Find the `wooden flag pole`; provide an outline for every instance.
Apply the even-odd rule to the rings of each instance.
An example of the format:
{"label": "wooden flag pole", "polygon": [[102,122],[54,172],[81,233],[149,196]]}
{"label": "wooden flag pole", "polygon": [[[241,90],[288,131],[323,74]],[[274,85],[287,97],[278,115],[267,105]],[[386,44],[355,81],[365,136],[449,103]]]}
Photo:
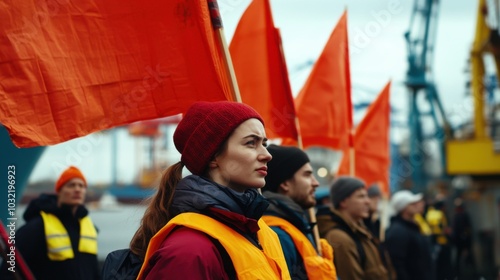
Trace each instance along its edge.
{"label": "wooden flag pole", "polygon": [[229,77],[230,87],[233,99],[237,102],[242,103],[242,100],[237,81],[232,61],[226,39],[224,34],[223,27],[218,5],[216,0],[208,0],[208,4],[210,12],[212,24],[216,32],[218,42],[222,52],[222,57],[224,61],[227,76]]}
{"label": "wooden flag pole", "polygon": [[351,131],[349,135],[349,156],[350,162],[349,160],[350,166],[350,176],[355,177],[355,157],[354,140],[353,130],[351,128]]}

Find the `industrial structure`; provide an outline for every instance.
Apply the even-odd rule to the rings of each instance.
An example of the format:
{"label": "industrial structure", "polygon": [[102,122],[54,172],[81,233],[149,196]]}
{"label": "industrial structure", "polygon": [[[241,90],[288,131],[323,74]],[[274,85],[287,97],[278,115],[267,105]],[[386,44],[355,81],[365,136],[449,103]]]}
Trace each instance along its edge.
{"label": "industrial structure", "polygon": [[[447,119],[432,76],[433,49],[436,43],[436,27],[438,23],[438,11],[440,0],[415,0],[410,23],[410,29],[405,35],[408,48],[408,71],[405,83],[409,91],[409,115],[408,119],[409,137],[409,153],[407,157],[412,167],[411,180],[403,187],[428,194],[431,202],[436,195],[447,198],[449,214],[453,217],[454,199],[459,198],[465,201],[474,226],[474,254],[477,261],[477,271],[488,279],[498,273],[497,269],[500,265],[500,107],[500,103],[497,96],[500,92],[495,87],[500,76],[500,36],[498,30],[500,24],[499,1],[493,1],[479,0],[478,5],[475,32],[470,54],[470,89],[473,105],[473,120],[453,128]],[[432,154],[427,143],[432,141],[438,144],[439,158],[442,171],[439,176],[431,175],[426,168]],[[463,114],[467,111],[463,108],[454,113]],[[429,123],[433,123],[433,129],[428,128]]]}

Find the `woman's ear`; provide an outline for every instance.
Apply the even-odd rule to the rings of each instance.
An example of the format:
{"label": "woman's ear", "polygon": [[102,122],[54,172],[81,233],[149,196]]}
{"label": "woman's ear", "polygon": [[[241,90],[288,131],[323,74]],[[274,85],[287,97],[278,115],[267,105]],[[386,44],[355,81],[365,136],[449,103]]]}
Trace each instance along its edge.
{"label": "woman's ear", "polygon": [[209,164],[209,168],[213,169],[214,168],[218,167],[218,165],[216,159],[214,159],[210,161]]}

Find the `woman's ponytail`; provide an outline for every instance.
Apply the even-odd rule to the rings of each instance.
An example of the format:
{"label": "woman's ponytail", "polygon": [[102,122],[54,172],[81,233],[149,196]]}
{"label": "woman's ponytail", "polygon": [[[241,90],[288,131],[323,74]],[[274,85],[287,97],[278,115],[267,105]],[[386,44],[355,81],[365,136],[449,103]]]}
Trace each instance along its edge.
{"label": "woman's ponytail", "polygon": [[153,197],[149,199],[149,204],[141,221],[141,225],[134,235],[131,241],[130,246],[131,251],[137,255],[142,259],[144,259],[150,239],[172,218],[169,211],[175,191],[176,186],[182,177],[182,169],[184,165],[180,161],[165,170],[162,175],[161,180],[156,193]]}

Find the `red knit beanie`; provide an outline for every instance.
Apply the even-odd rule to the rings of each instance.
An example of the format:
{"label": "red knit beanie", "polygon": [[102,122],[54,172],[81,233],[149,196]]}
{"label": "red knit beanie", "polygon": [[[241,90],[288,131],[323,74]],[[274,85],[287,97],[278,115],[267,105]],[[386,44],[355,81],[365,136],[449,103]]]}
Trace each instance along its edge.
{"label": "red knit beanie", "polygon": [[73,166],[71,166],[65,170],[61,175],[57,181],[55,186],[55,190],[57,194],[59,191],[65,183],[74,178],[78,178],[84,181],[85,186],[87,185],[86,180],[81,171],[77,168]]}
{"label": "red knit beanie", "polygon": [[239,125],[248,119],[255,118],[264,123],[261,117],[255,110],[249,106],[241,103],[226,101],[221,101],[217,102],[196,102],[190,107],[177,127],[173,137],[176,148],[181,154],[181,160],[191,173],[197,175],[202,175],[215,154],[222,144]]}

